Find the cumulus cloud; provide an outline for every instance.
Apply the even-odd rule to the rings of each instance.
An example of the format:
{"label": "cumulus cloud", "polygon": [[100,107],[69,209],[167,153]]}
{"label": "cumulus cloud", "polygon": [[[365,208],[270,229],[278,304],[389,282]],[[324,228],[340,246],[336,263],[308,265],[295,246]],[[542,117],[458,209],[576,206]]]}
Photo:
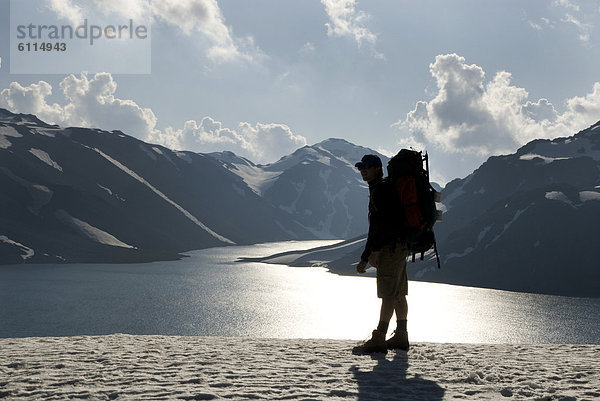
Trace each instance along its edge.
{"label": "cumulus cloud", "polygon": [[31,113],[48,122],[66,126],[99,127],[109,130],[121,130],[139,138],[144,138],[152,133],[155,129],[157,119],[151,109],[141,107],[131,100],[121,99],[114,96],[118,86],[110,73],[99,73],[90,78],[85,73],[79,76],[71,75],[67,76],[59,85],[67,103],[63,106],[56,103],[49,104],[46,98],[52,94],[52,86],[44,80],[25,86],[13,81],[8,87],[0,91],[0,106],[8,109],[14,112]]}
{"label": "cumulus cloud", "polygon": [[162,0],[152,2],[152,7],[153,15],[160,19],[178,27],[185,33],[190,35],[195,32],[199,32],[209,39],[212,45],[207,52],[208,57],[215,61],[231,61],[237,59],[248,59],[252,58],[247,54],[242,52],[233,37],[230,28],[225,25],[224,18],[218,5],[216,0]]}
{"label": "cumulus cloud", "polygon": [[83,14],[83,9],[78,4],[74,4],[72,0],[47,0],[46,2],[49,9],[56,13],[59,18],[66,19],[74,25],[80,23],[84,19]]}
{"label": "cumulus cloud", "polygon": [[325,6],[325,10],[329,18],[330,22],[326,23],[328,31],[328,35],[333,36],[347,36],[351,37],[360,45],[364,42],[372,44],[376,42],[376,35],[366,28],[365,24],[369,17],[367,13],[356,10],[356,0],[321,0],[321,3]]}
{"label": "cumulus cloud", "polygon": [[[238,39],[233,36],[231,30],[225,23],[224,18],[216,0],[169,0],[151,1],[151,7],[148,0],[88,0],[79,2],[85,6],[86,15],[97,12],[107,15],[113,13],[128,18],[146,18],[151,13],[155,21],[161,21],[177,27],[185,34],[189,36],[198,33],[208,40],[209,46],[206,52],[207,57],[215,62],[228,62],[238,60],[252,61],[251,53],[262,54],[255,47],[251,38]],[[83,18],[83,7],[77,4],[72,0],[46,0],[47,6],[61,18],[65,18],[74,23],[79,23]],[[90,8],[90,1],[95,6]],[[249,49],[249,52],[242,49]]]}
{"label": "cumulus cloud", "polygon": [[480,66],[467,64],[465,58],[455,54],[438,55],[430,67],[431,74],[437,83],[438,91],[434,98],[428,101],[419,101],[405,119],[394,125],[406,129],[409,135],[402,140],[402,144],[411,143],[423,146],[430,145],[447,152],[486,156],[507,152],[513,152],[518,147],[536,138],[554,138],[560,136],[567,136],[587,127],[597,121],[600,115],[600,81],[594,85],[592,92],[582,97],[575,97],[566,101],[566,109],[561,115],[547,99],[529,101],[527,90],[514,86],[511,82],[511,73],[504,71],[498,72],[489,82],[485,83],[485,72]]}
{"label": "cumulus cloud", "polygon": [[193,120],[187,121],[181,129],[168,128],[163,132],[156,131],[147,139],[151,142],[158,143],[173,149],[181,149],[199,152],[212,152],[228,150],[245,157],[257,163],[265,163],[272,162],[284,155],[288,154],[307,143],[306,138],[293,132],[289,127],[283,124],[264,124],[258,123],[254,125],[246,122],[240,123],[236,129],[224,128],[222,123],[209,117],[205,117],[199,122]]}
{"label": "cumulus cloud", "polygon": [[241,122],[235,129],[225,128],[222,123],[206,116],[198,122],[194,120],[187,121],[180,130],[168,126],[163,132],[156,128],[157,118],[151,109],[142,107],[132,100],[116,98],[117,84],[110,73],[99,73],[90,78],[85,73],[79,76],[68,75],[59,85],[66,104],[49,103],[48,98],[52,93],[53,88],[49,83],[42,81],[25,86],[13,81],[7,88],[0,91],[0,107],[8,109],[13,112],[34,114],[44,121],[65,126],[77,126],[110,130],[119,130],[145,141],[161,144],[171,149],[207,152],[229,150],[258,163],[271,162],[307,144],[306,138],[295,133],[286,125]]}

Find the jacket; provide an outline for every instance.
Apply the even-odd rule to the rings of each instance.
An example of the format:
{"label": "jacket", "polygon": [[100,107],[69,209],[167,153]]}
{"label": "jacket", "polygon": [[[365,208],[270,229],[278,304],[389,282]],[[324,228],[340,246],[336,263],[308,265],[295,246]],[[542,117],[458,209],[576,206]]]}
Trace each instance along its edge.
{"label": "jacket", "polygon": [[399,237],[397,208],[391,195],[393,190],[392,185],[387,179],[378,178],[369,182],[369,202],[368,211],[369,228],[367,240],[364,250],[360,259],[367,262],[371,252],[380,251],[384,246],[394,242]]}

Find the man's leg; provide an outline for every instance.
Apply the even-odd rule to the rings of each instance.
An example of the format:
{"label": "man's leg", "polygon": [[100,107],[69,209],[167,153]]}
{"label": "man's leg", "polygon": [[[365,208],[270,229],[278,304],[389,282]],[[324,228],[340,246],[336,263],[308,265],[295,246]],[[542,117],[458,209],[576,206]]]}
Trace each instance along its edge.
{"label": "man's leg", "polygon": [[395,331],[394,336],[387,341],[388,348],[393,349],[400,349],[408,351],[409,347],[408,335],[407,330],[407,321],[408,305],[406,300],[406,296],[402,296],[395,300],[394,307],[396,313],[397,321],[397,327]]}
{"label": "man's leg", "polygon": [[408,308],[407,300],[405,295],[403,295],[398,298],[400,299],[395,300],[394,310],[395,310],[397,320],[400,321],[404,320],[405,321],[407,320]]}
{"label": "man's leg", "polygon": [[377,330],[381,332],[385,335],[389,326],[390,321],[396,308],[397,301],[393,298],[382,298],[382,303],[380,311],[380,321]]}

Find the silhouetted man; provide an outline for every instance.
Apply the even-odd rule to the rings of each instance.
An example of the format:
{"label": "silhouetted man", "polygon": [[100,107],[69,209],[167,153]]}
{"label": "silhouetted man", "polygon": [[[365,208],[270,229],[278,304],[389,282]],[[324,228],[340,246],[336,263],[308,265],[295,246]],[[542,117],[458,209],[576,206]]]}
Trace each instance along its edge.
{"label": "silhouetted man", "polygon": [[[406,299],[407,291],[406,258],[409,254],[405,243],[399,239],[399,231],[396,208],[390,191],[394,190],[389,182],[383,179],[383,172],[381,160],[377,155],[367,154],[355,166],[360,172],[363,180],[369,184],[369,229],[366,245],[360,261],[357,265],[357,273],[364,273],[368,263],[377,269],[377,296],[382,299],[379,322],[370,339],[353,349],[353,353],[364,354],[381,352],[385,353],[389,349],[402,349],[407,351],[409,347],[408,336],[406,327],[408,307]],[[391,318],[396,313],[397,327],[393,336],[386,341],[386,336]]]}

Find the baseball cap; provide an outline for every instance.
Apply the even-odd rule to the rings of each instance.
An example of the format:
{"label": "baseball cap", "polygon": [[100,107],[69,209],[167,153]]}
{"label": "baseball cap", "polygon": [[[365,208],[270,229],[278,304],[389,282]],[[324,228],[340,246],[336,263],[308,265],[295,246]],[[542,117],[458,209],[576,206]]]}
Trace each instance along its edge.
{"label": "baseball cap", "polygon": [[369,168],[374,167],[381,167],[382,165],[381,159],[376,155],[372,154],[367,154],[362,157],[361,161],[356,163],[355,167],[360,170]]}

